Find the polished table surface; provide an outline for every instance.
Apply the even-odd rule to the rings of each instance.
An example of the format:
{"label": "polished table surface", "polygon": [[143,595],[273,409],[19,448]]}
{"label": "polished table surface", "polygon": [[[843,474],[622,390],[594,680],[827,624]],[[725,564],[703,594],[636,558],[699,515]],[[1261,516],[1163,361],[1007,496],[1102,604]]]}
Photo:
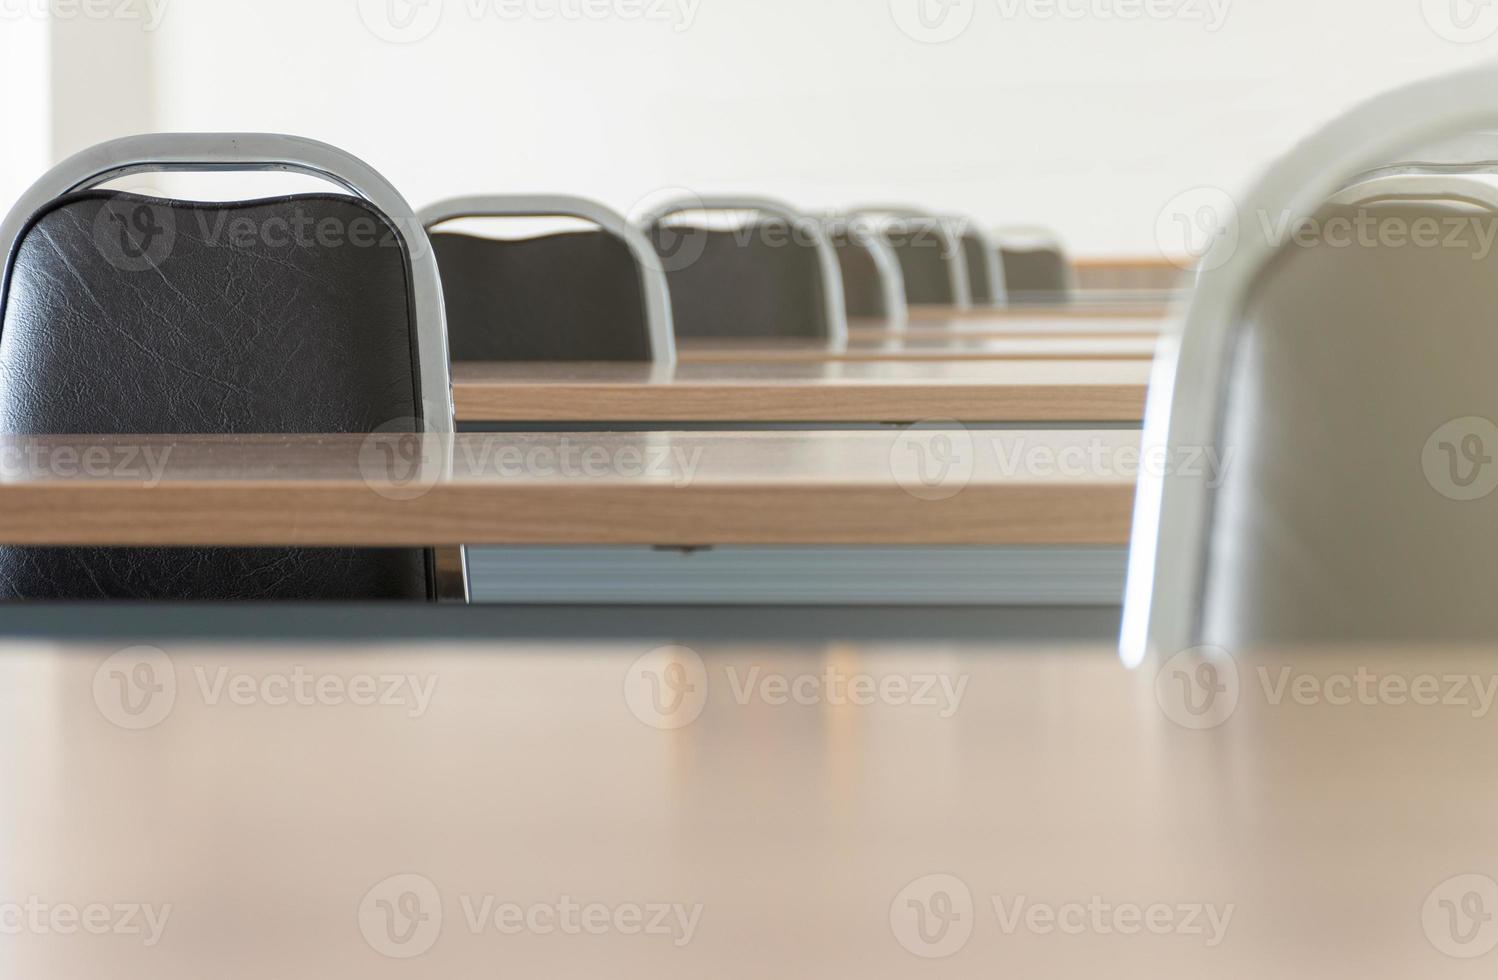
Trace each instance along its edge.
{"label": "polished table surface", "polygon": [[453,369],[454,399],[460,422],[915,422],[930,418],[949,418],[964,422],[1137,422],[1142,418],[1150,367],[1146,363],[1123,361],[1015,361],[986,363],[900,363],[678,364],[674,369],[634,363],[456,363]]}
{"label": "polished table surface", "polygon": [[146,647],[10,645],[0,661],[0,760],[5,975],[26,980],[364,980],[479,977],[817,977],[856,980],[1021,977],[1262,980],[1268,977],[1392,979],[1492,977],[1498,906],[1498,758],[1492,751],[1491,691],[1498,673],[1491,651],[1396,650],[1247,657],[1204,677],[1190,661],[1129,674],[1105,647],[887,645],[673,647],[667,638],[583,646]]}
{"label": "polished table surface", "polygon": [[883,318],[850,318],[849,323],[849,340],[859,346],[902,340],[930,342],[939,339],[959,340],[964,342],[1026,338],[1037,339],[1078,338],[1157,338],[1166,321],[1162,318],[1126,316],[1077,317],[1064,318],[969,317],[935,318],[912,317],[904,326],[893,325]]}
{"label": "polished table surface", "polygon": [[970,343],[985,340],[1010,340],[1133,339],[1155,339],[1164,327],[1165,319],[1148,319],[1135,316],[1109,316],[1035,319],[911,318],[902,325],[893,325],[886,319],[865,317],[848,320],[848,341],[860,347],[901,340],[924,343],[949,342]]}
{"label": "polished table surface", "polygon": [[471,434],[456,436],[37,437],[0,439],[0,542],[19,545],[420,546],[473,545],[988,544],[1122,544],[1127,540],[1140,453],[1138,431],[972,431],[946,424],[867,432],[785,432]]}
{"label": "polished table surface", "polygon": [[910,333],[895,339],[851,340],[845,349],[815,340],[785,339],[746,340],[742,339],[679,339],[677,347],[681,362],[883,362],[1113,359],[1150,361],[1156,354],[1157,336],[1030,336],[989,339],[928,331]]}
{"label": "polished table surface", "polygon": [[1138,301],[1111,300],[1099,302],[1081,302],[1066,304],[1033,304],[1004,307],[975,306],[966,308],[951,305],[929,304],[917,304],[909,308],[910,319],[1012,319],[1016,320],[1049,319],[1136,317],[1150,319],[1161,319],[1180,307],[1151,298]]}

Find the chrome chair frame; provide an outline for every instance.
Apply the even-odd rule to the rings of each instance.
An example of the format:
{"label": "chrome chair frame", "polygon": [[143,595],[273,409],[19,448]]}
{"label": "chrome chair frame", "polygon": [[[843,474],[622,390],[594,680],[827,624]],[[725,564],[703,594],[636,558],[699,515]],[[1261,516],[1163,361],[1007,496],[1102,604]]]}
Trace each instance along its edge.
{"label": "chrome chair frame", "polygon": [[[964,241],[969,235],[977,240],[985,258],[986,269],[992,286],[993,297],[988,306],[1001,307],[1007,304],[1008,289],[1000,257],[998,240],[973,219],[962,215],[953,215],[953,220],[960,223],[959,241]],[[977,307],[979,302],[972,295],[972,284],[969,280],[969,299],[972,306]]]}
{"label": "chrome chair frame", "polygon": [[676,349],[668,283],[654,250],[642,232],[621,215],[601,203],[570,195],[481,195],[446,199],[422,209],[418,216],[424,230],[428,232],[445,222],[467,218],[568,217],[590,222],[623,242],[636,260],[644,302],[653,363],[668,366],[676,364]]}
{"label": "chrome chair frame", "polygon": [[1394,201],[1439,201],[1463,203],[1485,210],[1498,212],[1498,181],[1486,182],[1472,179],[1466,175],[1410,172],[1372,176],[1357,181],[1344,188],[1327,202],[1333,205],[1352,206]]}
{"label": "chrome chair frame", "polygon": [[888,329],[895,332],[905,332],[909,324],[908,307],[903,278],[897,256],[885,238],[850,215],[834,215],[824,220],[829,234],[844,233],[868,251],[878,273],[887,317]]}

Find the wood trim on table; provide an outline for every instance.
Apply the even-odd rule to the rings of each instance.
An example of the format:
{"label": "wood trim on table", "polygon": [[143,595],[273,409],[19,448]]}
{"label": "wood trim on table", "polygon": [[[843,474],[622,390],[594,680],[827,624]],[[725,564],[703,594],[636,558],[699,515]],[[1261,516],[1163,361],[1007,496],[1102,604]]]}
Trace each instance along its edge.
{"label": "wood trim on table", "polygon": [[[427,547],[465,545],[634,545],[680,547],[719,545],[1119,545],[1128,541],[1134,477],[1124,469],[1069,478],[1048,471],[1024,472],[1025,454],[1038,446],[1054,464],[1055,453],[1075,445],[1079,459],[1101,446],[1104,460],[1138,459],[1137,432],[919,432],[918,439],[972,440],[971,477],[961,470],[934,493],[897,469],[916,458],[910,432],[889,433],[703,433],[462,435],[446,443],[438,458],[420,450],[434,480],[400,485],[364,476],[381,456],[361,437],[248,437],[176,441],[169,437],[140,437],[178,450],[163,473],[149,478],[116,476],[8,478],[0,482],[0,542],[42,546]],[[595,448],[610,462],[600,474],[547,471],[534,452],[546,450],[553,470],[563,447],[578,461]],[[517,473],[493,465],[503,450],[526,462]],[[44,445],[84,448],[107,443],[49,439]],[[624,451],[632,452],[639,473],[622,466]],[[1020,472],[1006,470],[1001,460],[1020,460]],[[669,471],[648,469],[655,453]]]}
{"label": "wood trim on table", "polygon": [[931,320],[1083,320],[1091,318],[1139,318],[1143,320],[1162,320],[1171,314],[1171,306],[1163,301],[1122,303],[1031,305],[1008,307],[980,307],[964,308],[948,305],[930,304],[916,305],[909,308],[908,315],[912,323]]}
{"label": "wood trim on table", "polygon": [[1058,339],[1038,338],[1012,338],[993,340],[923,342],[919,340],[866,347],[853,346],[840,350],[818,345],[767,343],[682,343],[678,349],[679,362],[686,364],[732,363],[841,363],[1001,361],[1107,360],[1152,361],[1156,351],[1156,338],[1067,337]]}
{"label": "wood trim on table", "polygon": [[677,377],[659,383],[603,381],[589,378],[586,365],[571,380],[552,370],[527,380],[514,365],[457,364],[454,369],[454,396],[459,422],[668,422],[775,423],[779,422],[906,423],[931,418],[950,418],[965,422],[1139,422],[1143,416],[1149,372],[1146,364],[1116,361],[1068,362],[1055,365],[1031,362],[1002,365],[1003,371],[974,365],[967,378],[939,374],[882,379],[873,372],[819,382],[704,376],[700,379]]}

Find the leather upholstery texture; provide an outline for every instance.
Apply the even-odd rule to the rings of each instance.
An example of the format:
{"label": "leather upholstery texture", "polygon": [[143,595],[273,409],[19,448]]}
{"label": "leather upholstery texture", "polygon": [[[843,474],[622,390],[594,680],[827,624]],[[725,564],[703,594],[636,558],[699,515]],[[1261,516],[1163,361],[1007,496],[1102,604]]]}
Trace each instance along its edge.
{"label": "leather upholstery texture", "polygon": [[1000,248],[1001,267],[1005,280],[1007,301],[1011,303],[1065,303],[1071,300],[1070,263],[1065,254],[1053,248],[1025,249]]}
{"label": "leather upholstery texture", "polygon": [[881,275],[872,253],[849,234],[836,232],[832,237],[832,244],[838,256],[842,277],[847,316],[882,318],[890,316],[894,312],[886,309],[886,299]]}
{"label": "leather upholstery texture", "polygon": [[907,303],[913,305],[950,305],[958,301],[953,289],[951,263],[962,260],[962,256],[948,256],[946,243],[934,224],[922,224],[904,228],[893,228],[886,234],[899,262],[904,281]]}
{"label": "leather upholstery texture", "polygon": [[[308,195],[240,203],[193,203],[93,190],[56,200],[35,216],[16,246],[0,327],[0,433],[11,435],[363,433],[400,422],[415,428],[421,403],[407,254],[387,221],[360,199],[336,195]],[[427,599],[432,595],[428,553],[420,550],[167,548],[0,548],[0,598],[198,600]]]}
{"label": "leather upholstery texture", "polygon": [[650,361],[652,349],[640,271],[633,252],[614,235],[601,231],[560,234],[521,240],[500,240],[440,231],[430,235],[442,276],[451,356],[454,361]]}
{"label": "leather upholstery texture", "polygon": [[677,336],[692,338],[825,338],[830,336],[820,258],[816,248],[781,222],[766,222],[736,230],[707,229],[683,225],[656,226],[648,233],[667,272]]}
{"label": "leather upholstery texture", "polygon": [[[1459,246],[1348,245],[1332,220],[1357,215],[1339,210],[1320,215],[1328,238],[1284,246],[1247,296],[1227,378],[1220,452],[1231,454],[1210,518],[1200,635],[1232,649],[1249,644],[1296,641],[1498,637],[1498,560],[1498,493],[1489,493],[1498,482],[1498,443],[1485,419],[1498,419],[1498,389],[1492,374],[1498,359],[1498,260],[1471,231]],[[1389,204],[1365,209],[1386,228],[1430,219],[1444,240],[1450,219],[1482,221],[1491,231],[1498,217],[1431,204]]]}

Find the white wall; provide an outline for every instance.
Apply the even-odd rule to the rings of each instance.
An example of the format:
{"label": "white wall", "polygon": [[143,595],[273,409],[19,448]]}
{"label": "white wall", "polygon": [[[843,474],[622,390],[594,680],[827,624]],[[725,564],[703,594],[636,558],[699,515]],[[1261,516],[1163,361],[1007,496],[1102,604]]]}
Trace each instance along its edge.
{"label": "white wall", "polygon": [[4,119],[5,139],[0,141],[0,209],[6,208],[52,160],[52,150],[49,24],[40,18],[0,18],[0,115]]}
{"label": "white wall", "polygon": [[[151,36],[143,21],[110,16],[93,17],[55,17],[50,21],[51,145],[54,158],[58,160],[101,140],[152,130],[154,111],[151,72]],[[117,0],[111,0],[108,7],[98,9],[117,9]]]}
{"label": "white wall", "polygon": [[[1160,208],[1176,194],[1201,184],[1235,187],[1320,121],[1377,90],[1498,54],[1498,5],[1469,7],[1470,0],[1153,0],[1157,7],[1186,4],[1188,14],[1230,2],[1218,31],[1190,18],[1124,20],[1105,14],[1117,0],[1059,0],[1087,17],[1048,16],[1050,0],[956,0],[946,25],[971,24],[947,43],[923,44],[900,30],[915,3],[955,0],[689,0],[571,0],[342,0],[154,0],[167,3],[151,41],[152,124],[156,129],[277,130],[317,137],[348,147],[384,171],[417,206],[456,193],[561,191],[591,195],[624,210],[661,187],[770,193],[812,208],[904,199],[972,214],[992,223],[1041,223],[1056,227],[1078,253],[1149,253]],[[441,13],[431,35],[409,44],[377,37],[388,5],[422,18]],[[1474,33],[1496,32],[1482,43],[1453,43],[1430,25],[1455,33],[1450,9],[1479,17]],[[613,11],[602,20],[540,19],[523,11],[537,11]],[[657,3],[676,20],[624,19]]]}

